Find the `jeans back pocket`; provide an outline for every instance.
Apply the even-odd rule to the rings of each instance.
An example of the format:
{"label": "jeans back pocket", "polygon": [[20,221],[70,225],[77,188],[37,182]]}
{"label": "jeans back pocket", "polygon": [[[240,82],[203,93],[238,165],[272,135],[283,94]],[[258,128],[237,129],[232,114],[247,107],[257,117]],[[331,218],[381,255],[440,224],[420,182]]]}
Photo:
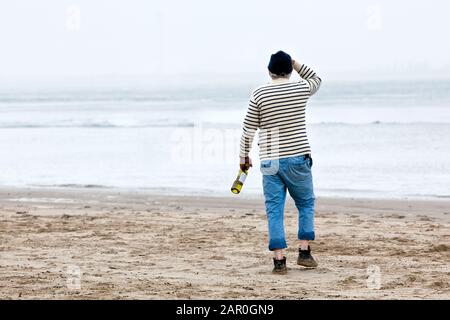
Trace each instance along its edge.
{"label": "jeans back pocket", "polygon": [[279,169],[279,160],[262,160],[261,162],[260,169],[262,174],[265,175],[274,175],[278,173]]}
{"label": "jeans back pocket", "polygon": [[312,179],[311,174],[311,170],[312,160],[311,158],[297,157],[292,159],[289,164],[288,174],[290,179],[294,181],[304,181]]}

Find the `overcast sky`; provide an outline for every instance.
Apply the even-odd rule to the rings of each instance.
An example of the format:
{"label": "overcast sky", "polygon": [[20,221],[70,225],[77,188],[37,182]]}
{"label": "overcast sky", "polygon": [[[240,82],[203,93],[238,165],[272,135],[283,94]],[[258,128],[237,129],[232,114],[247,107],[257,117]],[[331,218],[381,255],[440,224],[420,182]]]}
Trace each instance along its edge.
{"label": "overcast sky", "polygon": [[356,0],[330,1],[295,1],[231,0],[224,1],[200,0],[179,1],[169,0],[19,0],[9,1],[3,0],[0,4],[0,77],[36,77],[124,75],[231,74],[264,73],[270,54],[282,48],[297,59],[306,62],[331,78],[369,76],[384,74],[413,74],[419,77],[445,75],[450,72],[450,40],[448,42],[450,2],[445,0],[421,1],[416,0],[376,1]]}

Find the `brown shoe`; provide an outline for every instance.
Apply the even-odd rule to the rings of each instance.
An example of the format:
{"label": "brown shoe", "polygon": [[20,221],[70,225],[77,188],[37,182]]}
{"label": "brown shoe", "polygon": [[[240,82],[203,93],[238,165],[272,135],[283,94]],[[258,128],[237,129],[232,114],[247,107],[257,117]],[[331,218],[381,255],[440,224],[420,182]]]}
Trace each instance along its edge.
{"label": "brown shoe", "polygon": [[299,255],[297,260],[297,264],[308,268],[314,268],[318,266],[318,264],[313,257],[310,252],[311,252],[310,246],[309,245],[307,250],[300,250],[299,248]]}
{"label": "brown shoe", "polygon": [[277,274],[286,274],[287,272],[286,261],[286,257],[282,257],[284,258],[282,260],[278,260],[274,258],[273,259],[274,263],[274,267],[272,271],[272,273]]}

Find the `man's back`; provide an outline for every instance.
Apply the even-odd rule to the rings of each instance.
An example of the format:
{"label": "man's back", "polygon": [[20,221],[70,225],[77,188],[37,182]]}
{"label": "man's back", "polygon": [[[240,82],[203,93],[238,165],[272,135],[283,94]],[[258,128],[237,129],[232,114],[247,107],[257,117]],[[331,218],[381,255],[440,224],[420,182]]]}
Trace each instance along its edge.
{"label": "man's back", "polygon": [[304,65],[298,64],[296,70],[303,80],[295,82],[289,82],[288,79],[276,79],[271,83],[260,87],[253,91],[250,101],[248,111],[244,123],[244,133],[241,139],[241,148],[240,157],[247,157],[250,149],[254,134],[257,128],[260,128],[259,138],[260,156],[261,160],[292,157],[311,153],[306,131],[305,116],[305,110],[308,99],[312,95],[319,89],[321,79],[317,76],[313,70]]}

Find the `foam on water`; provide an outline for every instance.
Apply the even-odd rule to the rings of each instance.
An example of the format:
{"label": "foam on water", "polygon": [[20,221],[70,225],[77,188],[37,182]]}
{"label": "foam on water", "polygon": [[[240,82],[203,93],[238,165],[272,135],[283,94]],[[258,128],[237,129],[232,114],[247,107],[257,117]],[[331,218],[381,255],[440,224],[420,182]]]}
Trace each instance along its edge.
{"label": "foam on water", "polygon": [[[212,89],[146,91],[142,89],[92,91],[88,90],[31,92],[23,91],[0,93],[0,145],[2,152],[0,159],[0,184],[6,186],[47,186],[52,187],[101,186],[127,188],[144,188],[161,193],[214,194],[228,194],[230,186],[236,174],[240,128],[246,109],[249,90],[245,86],[240,90],[235,87],[224,86]],[[307,112],[309,136],[314,158],[314,179],[317,195],[380,197],[448,197],[450,193],[450,83],[425,83],[347,83],[324,86],[316,97],[311,100]],[[258,171],[256,142],[253,152],[255,168],[251,171],[243,190],[247,194],[261,193],[261,177]]]}

